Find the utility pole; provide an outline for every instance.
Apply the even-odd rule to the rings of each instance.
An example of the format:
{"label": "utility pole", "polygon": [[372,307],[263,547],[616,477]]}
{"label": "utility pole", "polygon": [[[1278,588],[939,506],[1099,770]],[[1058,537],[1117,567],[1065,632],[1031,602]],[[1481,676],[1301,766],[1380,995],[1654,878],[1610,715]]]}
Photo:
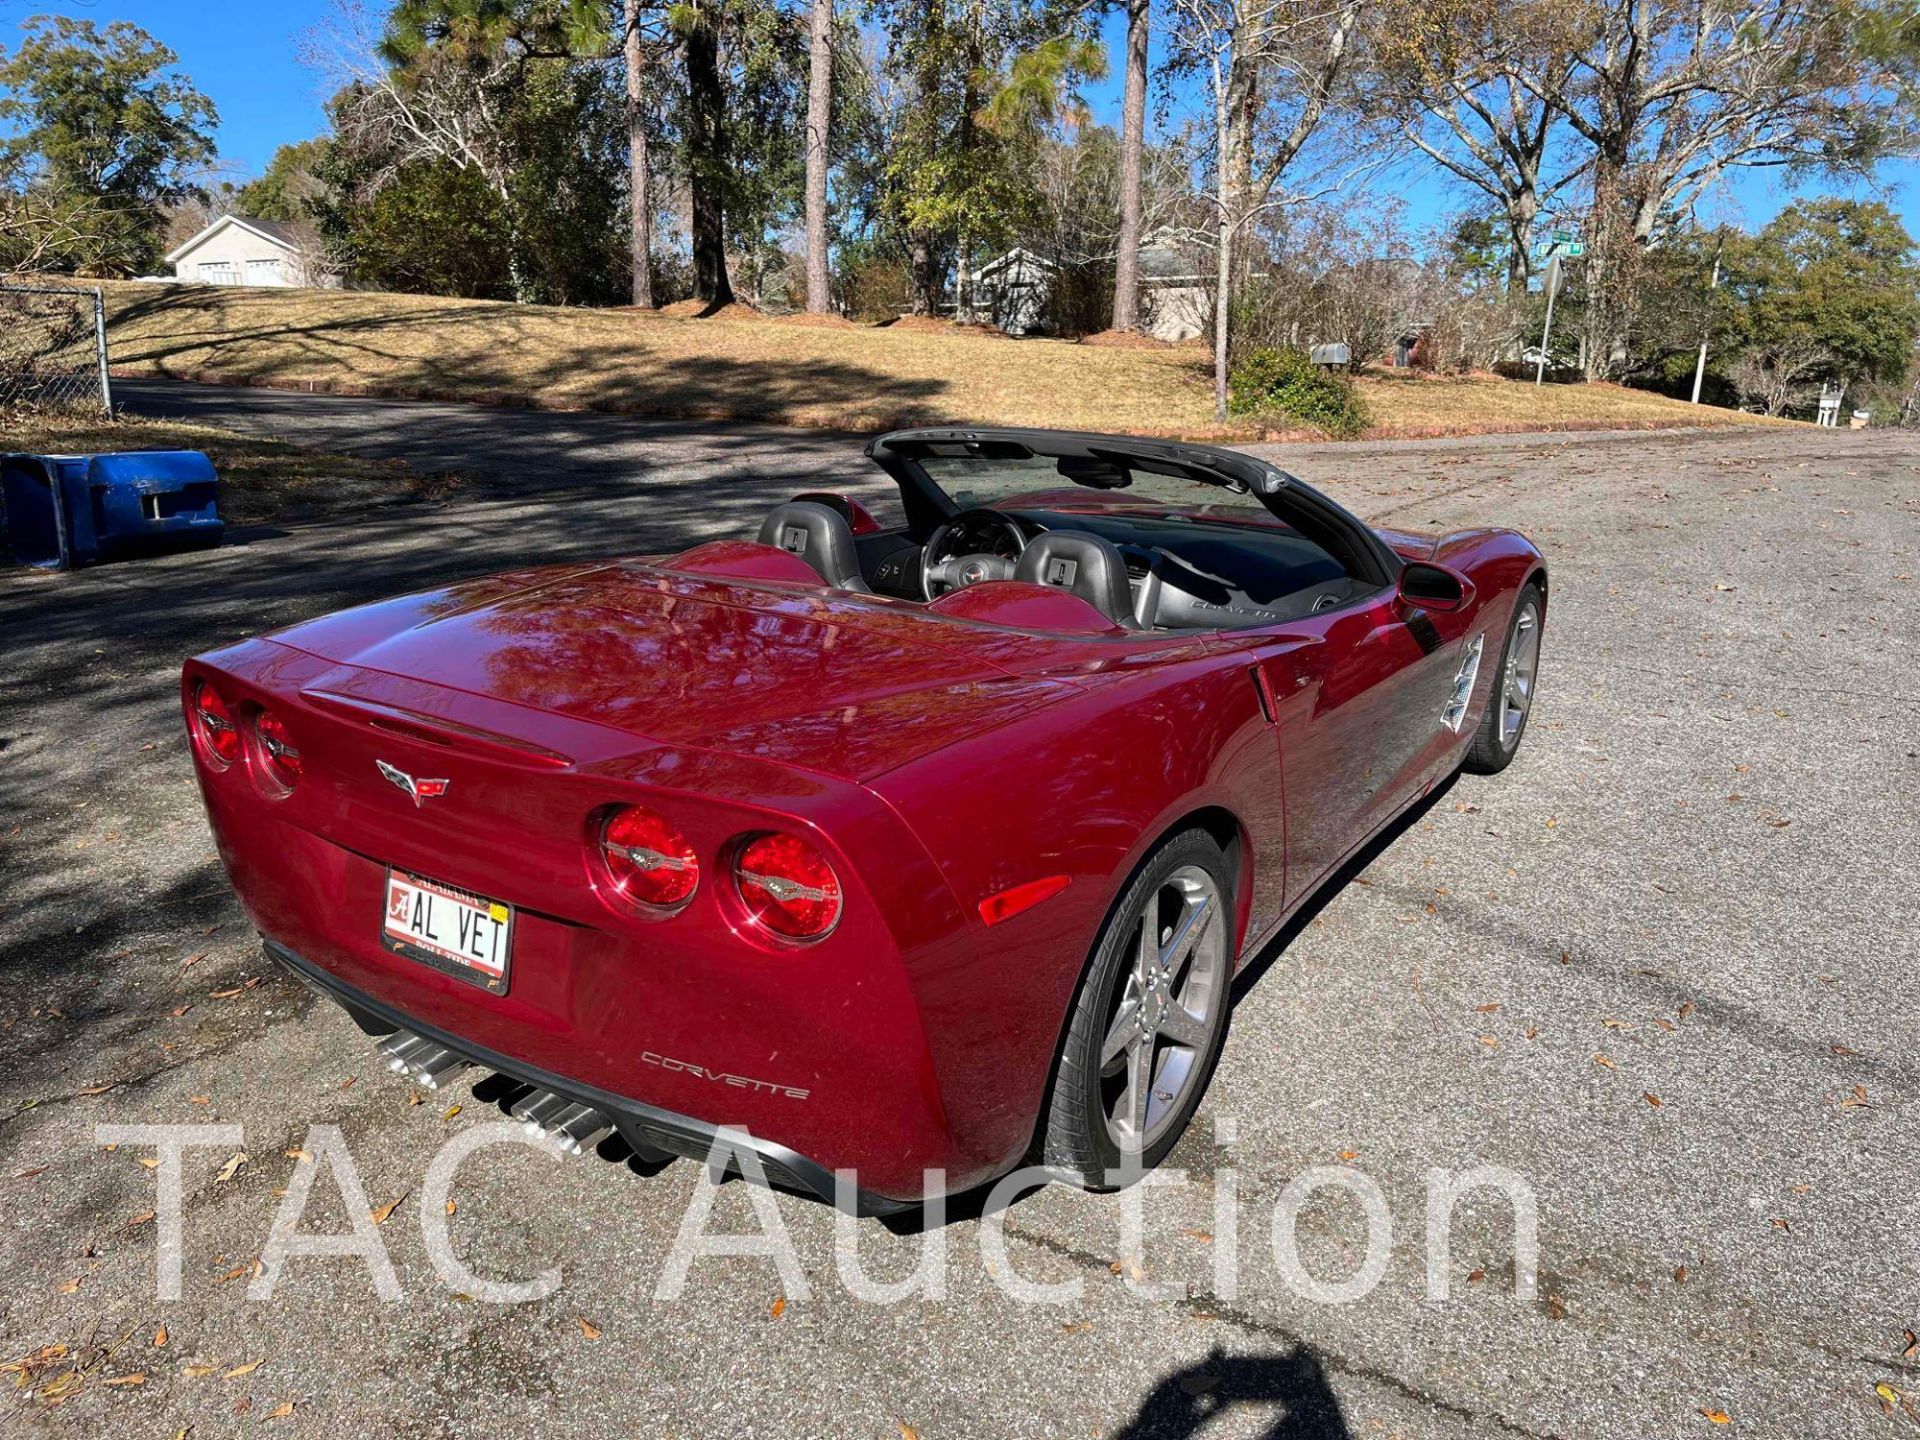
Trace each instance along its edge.
{"label": "utility pole", "polygon": [[[1711,312],[1703,326],[1703,332],[1692,390],[1691,402],[1697,406],[1700,402],[1708,350]],[[1717,289],[1721,265],[1721,248],[1717,246],[1709,288],[1710,294]]]}
{"label": "utility pole", "polygon": [[1560,277],[1562,260],[1561,255],[1557,249],[1550,257],[1546,273],[1547,306],[1539,357],[1536,369],[1536,387],[1543,385],[1554,307]]}

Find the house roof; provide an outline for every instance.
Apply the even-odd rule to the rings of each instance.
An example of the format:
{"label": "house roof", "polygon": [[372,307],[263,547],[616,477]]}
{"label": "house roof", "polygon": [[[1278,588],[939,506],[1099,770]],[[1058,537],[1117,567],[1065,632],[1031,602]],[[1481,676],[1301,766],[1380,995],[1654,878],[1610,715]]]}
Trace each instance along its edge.
{"label": "house roof", "polygon": [[[1196,269],[1193,255],[1176,250],[1171,245],[1148,243],[1139,251],[1140,279],[1150,285],[1189,285],[1209,283],[1210,277]],[[985,280],[1021,264],[1043,272],[1055,272],[1059,267],[1055,262],[1023,247],[1016,246],[980,265],[975,272],[975,280]]]}
{"label": "house roof", "polygon": [[296,227],[280,222],[228,214],[216,220],[166,255],[166,263],[174,263],[228,227],[241,228],[292,253],[298,253],[303,246]]}
{"label": "house roof", "polygon": [[976,278],[984,278],[1020,263],[1026,263],[1043,270],[1052,271],[1058,268],[1054,262],[1021,246],[1016,246],[979,266],[975,272]]}

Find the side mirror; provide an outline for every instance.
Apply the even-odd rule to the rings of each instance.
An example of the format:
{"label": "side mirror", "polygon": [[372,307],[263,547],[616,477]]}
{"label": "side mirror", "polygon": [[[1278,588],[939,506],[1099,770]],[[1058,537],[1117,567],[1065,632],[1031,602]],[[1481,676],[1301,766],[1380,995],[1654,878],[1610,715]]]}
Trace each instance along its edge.
{"label": "side mirror", "polygon": [[1398,583],[1398,595],[1408,605],[1428,611],[1448,612],[1460,609],[1470,602],[1475,592],[1472,582],[1458,572],[1446,567],[1426,562],[1408,562],[1403,566]]}

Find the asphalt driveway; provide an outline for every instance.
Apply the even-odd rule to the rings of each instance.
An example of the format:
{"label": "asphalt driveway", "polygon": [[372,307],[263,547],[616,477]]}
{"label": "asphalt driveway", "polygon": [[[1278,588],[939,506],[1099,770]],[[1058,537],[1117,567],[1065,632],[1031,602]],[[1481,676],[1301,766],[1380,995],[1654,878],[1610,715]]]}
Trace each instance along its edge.
{"label": "asphalt driveway", "polygon": [[[458,503],[240,534],[223,550],[61,576],[0,572],[0,1363],[16,1362],[0,1423],[62,1435],[765,1436],[1839,1436],[1920,1434],[1920,1147],[1915,1141],[1920,724],[1914,569],[1920,568],[1920,436],[1802,430],[1285,448],[1284,461],[1370,518],[1417,530],[1508,523],[1532,534],[1554,565],[1540,700],[1523,754],[1503,776],[1454,783],[1257,968],[1202,1115],[1172,1160],[1188,1184],[1150,1194],[1144,1264],[1122,1263],[1122,1201],[1050,1187],[1005,1210],[1006,1254],[982,1254],[982,1221],[965,1214],[930,1232],[947,1250],[945,1294],[875,1305],[839,1280],[834,1211],[783,1195],[773,1202],[801,1269],[749,1255],[699,1261],[677,1300],[656,1295],[698,1178],[684,1161],[653,1177],[500,1145],[462,1166],[444,1222],[467,1269],[500,1280],[561,1272],[545,1299],[494,1305],[437,1275],[420,1224],[429,1161],[445,1140],[500,1117],[466,1086],[417,1104],[346,1018],[265,967],[209,847],[177,714],[178,662],[194,651],[360,599],[531,561],[664,549],[753,528],[766,507],[825,476],[860,477],[856,440],[814,433],[138,385],[136,405],[492,477]],[[1272,1219],[1287,1184],[1314,1166],[1347,1166],[1378,1185],[1392,1231],[1379,1284],[1349,1305],[1307,1299],[1274,1261]],[[384,1301],[358,1258],[296,1257],[270,1300],[249,1300],[254,1264],[316,1124],[338,1127],[391,1258],[398,1296]],[[1429,1170],[1508,1169],[1538,1199],[1539,1294],[1516,1299],[1509,1213],[1482,1195],[1459,1206],[1446,1301],[1428,1298]],[[96,1125],[242,1126],[185,1156],[181,1299],[157,1300],[154,1150],[96,1143]],[[1362,1208],[1336,1191],[1305,1205],[1293,1233],[1312,1276],[1346,1277],[1370,1254]],[[873,1277],[906,1276],[928,1237],[864,1222],[850,1232]],[[346,1233],[349,1201],[322,1175],[302,1229]],[[743,1185],[720,1189],[711,1228],[750,1233],[763,1223]],[[1006,1269],[1035,1282],[1078,1282],[1074,1299],[1023,1305],[1005,1293]],[[1217,1277],[1237,1220],[1237,1289]]]}

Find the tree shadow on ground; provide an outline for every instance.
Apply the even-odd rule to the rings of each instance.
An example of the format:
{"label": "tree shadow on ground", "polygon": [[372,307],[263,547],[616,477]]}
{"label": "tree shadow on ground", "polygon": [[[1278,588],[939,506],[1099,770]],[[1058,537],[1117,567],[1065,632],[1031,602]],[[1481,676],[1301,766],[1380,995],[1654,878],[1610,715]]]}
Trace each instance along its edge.
{"label": "tree shadow on ground", "polygon": [[1199,1435],[1221,1417],[1252,1407],[1283,1410],[1260,1434],[1260,1440],[1352,1440],[1352,1435],[1320,1359],[1306,1345],[1297,1343],[1289,1352],[1230,1356],[1217,1347],[1206,1358],[1163,1377],[1142,1400],[1136,1414],[1111,1436],[1109,1440],[1186,1440]]}
{"label": "tree shadow on ground", "polygon": [[[818,353],[729,355],[704,351],[690,354],[660,340],[641,319],[608,351],[606,331],[568,326],[563,316],[502,306],[402,307],[377,313],[331,314],[303,322],[279,306],[248,316],[253,297],[209,296],[196,290],[168,287],[112,306],[108,333],[117,365],[151,366],[158,374],[297,388],[305,381],[344,395],[381,395],[697,419],[740,419],[793,424],[839,423],[878,428],[956,419],[940,401],[950,386],[937,377],[909,377]],[[440,332],[426,353],[417,353],[422,333]]]}

